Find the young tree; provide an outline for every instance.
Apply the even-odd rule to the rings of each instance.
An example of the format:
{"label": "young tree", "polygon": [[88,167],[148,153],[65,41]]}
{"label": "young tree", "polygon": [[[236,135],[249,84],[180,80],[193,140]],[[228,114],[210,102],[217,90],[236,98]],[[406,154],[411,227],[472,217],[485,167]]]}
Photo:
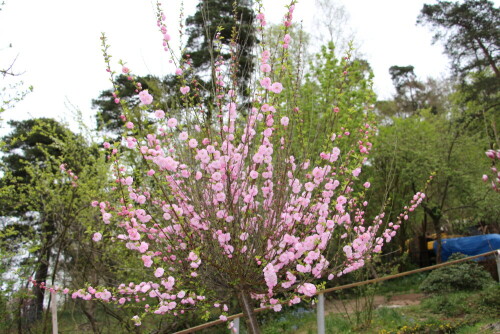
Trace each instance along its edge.
{"label": "young tree", "polygon": [[[229,310],[228,301],[236,298],[245,315],[249,333],[261,333],[254,312],[255,300],[278,311],[286,304],[294,304],[315,295],[317,288],[312,282],[322,277],[334,279],[362,267],[367,260],[395,235],[401,223],[425,196],[417,193],[396,221],[386,226],[382,214],[370,220],[364,217],[363,189],[370,187],[368,182],[359,188],[358,179],[371,147],[370,137],[374,131],[370,118],[372,95],[363,93],[356,95],[357,85],[364,85],[363,71],[350,71],[354,66],[346,57],[340,81],[327,101],[318,93],[315,101],[321,101],[324,117],[311,118],[305,123],[300,108],[301,75],[288,63],[290,38],[289,32],[296,3],[292,0],[283,19],[283,33],[276,58],[271,58],[271,51],[264,46],[260,51],[258,81],[250,87],[249,104],[241,111],[239,97],[243,88],[237,79],[242,55],[237,42],[238,34],[231,34],[228,43],[222,32],[214,31],[213,54],[217,55],[210,63],[208,70],[218,75],[210,88],[213,92],[210,103],[216,122],[206,122],[203,116],[205,106],[193,102],[198,89],[181,78],[182,107],[192,112],[182,123],[160,110],[156,111],[157,131],[142,135],[136,131],[142,125],[128,121],[125,143],[143,158],[140,169],[133,171],[116,159],[115,182],[120,200],[95,202],[106,225],[115,224],[124,230],[116,238],[138,252],[152,279],[138,283],[120,286],[115,290],[91,287],[74,292],[73,296],[125,303],[148,297],[147,313],[174,315],[197,308],[207,312],[215,307],[225,320]],[[156,99],[148,91],[139,89],[138,98],[145,113]],[[298,135],[319,129],[315,145],[297,143]],[[161,9],[158,14],[158,24],[165,37],[167,30]],[[261,29],[265,22],[265,15],[260,11],[256,17]],[[323,79],[311,79],[311,84],[322,85]],[[184,59],[176,65],[181,69],[189,60]],[[339,120],[350,121],[348,130]],[[141,183],[131,173],[141,174]],[[139,325],[142,317],[136,316],[135,320]]]}

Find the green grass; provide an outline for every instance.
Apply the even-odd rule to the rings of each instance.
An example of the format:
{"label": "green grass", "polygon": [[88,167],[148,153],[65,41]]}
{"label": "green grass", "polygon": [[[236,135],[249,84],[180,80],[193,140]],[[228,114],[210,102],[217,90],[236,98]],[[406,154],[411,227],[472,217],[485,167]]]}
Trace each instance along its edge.
{"label": "green grass", "polygon": [[275,313],[269,314],[264,321],[262,328],[262,334],[288,334],[295,333],[302,324],[307,323],[315,323],[316,315],[315,310],[300,308],[299,308],[286,312]]}

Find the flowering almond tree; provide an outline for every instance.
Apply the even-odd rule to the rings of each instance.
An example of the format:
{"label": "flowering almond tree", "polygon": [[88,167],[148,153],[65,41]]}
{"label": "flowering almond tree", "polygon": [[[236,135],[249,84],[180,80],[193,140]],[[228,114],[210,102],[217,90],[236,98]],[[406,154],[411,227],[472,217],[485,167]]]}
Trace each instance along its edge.
{"label": "flowering almond tree", "polygon": [[[362,267],[367,260],[395,235],[400,224],[422,199],[424,194],[416,194],[397,222],[384,224],[382,214],[369,221],[364,218],[364,189],[370,186],[368,181],[358,188],[357,180],[371,148],[370,137],[374,131],[369,115],[371,108],[359,101],[348,110],[342,110],[337,106],[346,104],[341,88],[335,92],[339,96],[328,115],[302,111],[297,106],[301,82],[300,69],[292,68],[287,60],[291,38],[288,33],[296,3],[292,0],[284,17],[282,41],[278,49],[269,51],[264,44],[258,52],[259,67],[251,93],[251,105],[239,103],[237,75],[238,67],[238,45],[230,42],[230,60],[219,56],[222,46],[219,34],[214,37],[211,53],[213,57],[211,72],[217,79],[211,104],[199,103],[203,88],[193,78],[188,56],[179,61],[171,54],[181,86],[178,107],[187,115],[182,119],[168,117],[172,110],[155,110],[156,126],[152,132],[146,131],[141,120],[129,118],[126,108],[122,116],[128,132],[122,144],[137,153],[143,161],[133,170],[120,163],[118,150],[105,142],[105,146],[116,159],[116,189],[122,196],[120,203],[94,202],[102,213],[104,224],[117,224],[124,232],[113,236],[97,231],[92,238],[97,242],[106,242],[112,238],[123,242],[128,249],[137,251],[151,277],[149,281],[124,284],[115,289],[89,287],[73,293],[74,298],[95,299],[122,304],[146,300],[145,312],[133,318],[138,326],[146,313],[178,315],[195,308],[210,313],[215,308],[223,321],[229,313],[228,301],[236,299],[244,313],[249,333],[260,333],[254,310],[255,300],[280,312],[282,305],[295,304],[316,294],[315,280],[325,277],[330,280]],[[155,97],[137,85],[137,96],[144,111],[154,109]],[[158,5],[158,22],[166,52],[170,40],[163,13]],[[362,121],[347,130],[338,121],[350,113],[364,116]],[[317,145],[302,144],[303,135],[320,128],[313,138],[321,138]],[[259,5],[256,30],[262,31],[267,22]],[[346,57],[343,75],[347,85],[349,80],[349,61]],[[209,109],[216,121],[207,121],[203,114]],[[106,42],[103,37],[104,50],[110,73]],[[115,102],[120,103],[120,91],[115,91]],[[128,67],[121,70],[135,80]],[[232,35],[235,39],[239,31],[234,30]],[[305,114],[311,119],[304,123]]]}

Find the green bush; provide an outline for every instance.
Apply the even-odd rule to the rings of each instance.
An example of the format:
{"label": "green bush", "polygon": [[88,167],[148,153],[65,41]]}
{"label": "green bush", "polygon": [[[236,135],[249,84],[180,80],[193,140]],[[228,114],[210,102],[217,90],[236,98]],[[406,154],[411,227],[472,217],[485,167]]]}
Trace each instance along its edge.
{"label": "green bush", "polygon": [[500,284],[492,284],[487,287],[479,294],[479,298],[481,305],[492,310],[493,310],[499,314],[500,314]]}
{"label": "green bush", "polygon": [[[425,293],[434,293],[439,294],[457,291],[463,291],[480,290],[493,282],[491,275],[482,268],[474,261],[466,261],[461,263],[440,268],[431,272],[428,277],[424,280],[420,286],[420,290]],[[449,261],[465,258],[466,256],[459,253],[454,253],[449,259]]]}
{"label": "green bush", "polygon": [[423,300],[422,305],[426,309],[437,314],[442,314],[448,317],[454,317],[461,316],[467,314],[471,314],[473,311],[475,306],[470,302],[472,299],[470,293],[464,292],[453,292],[455,293],[441,294],[432,296]]}

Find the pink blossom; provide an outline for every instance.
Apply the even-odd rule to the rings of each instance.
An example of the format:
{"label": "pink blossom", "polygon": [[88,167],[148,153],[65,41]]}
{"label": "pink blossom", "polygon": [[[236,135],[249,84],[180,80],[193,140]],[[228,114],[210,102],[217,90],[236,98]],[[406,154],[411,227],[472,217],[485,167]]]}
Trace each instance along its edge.
{"label": "pink blossom", "polygon": [[148,93],[148,90],[144,90],[139,93],[139,98],[142,104],[144,105],[148,105],[152,103],[153,101],[153,96]]}
{"label": "pink blossom", "polygon": [[342,205],[346,203],[347,203],[347,201],[346,197],[341,195],[341,197],[340,195],[337,199],[337,203]]}
{"label": "pink blossom", "polygon": [[190,148],[196,148],[198,144],[197,140],[193,138],[194,139],[189,140],[189,144],[188,142]]}
{"label": "pink blossom", "polygon": [[188,93],[190,91],[190,87],[188,86],[184,86],[180,88],[180,92],[184,95]]}
{"label": "pink blossom", "polygon": [[255,171],[251,171],[250,174],[249,174],[252,179],[256,179],[258,177],[259,173]]}
{"label": "pink blossom", "polygon": [[487,156],[491,159],[495,159],[496,157],[495,151],[493,150],[488,150],[486,153]]}
{"label": "pink blossom", "polygon": [[158,268],[156,269],[154,274],[156,278],[162,277],[164,273],[164,269],[160,267],[161,268]]}
{"label": "pink blossom", "polygon": [[149,246],[149,244],[145,242],[141,242],[139,247],[138,249],[140,253],[144,253],[148,250]]}
{"label": "pink blossom", "polygon": [[156,110],[155,113],[155,117],[160,118],[164,118],[165,114],[166,113],[162,110]]}
{"label": "pink blossom", "polygon": [[131,137],[127,137],[126,142],[127,140],[127,147],[130,148],[134,148],[136,146],[136,142],[137,142],[135,138]]}
{"label": "pink blossom", "polygon": [[269,89],[271,85],[271,79],[268,77],[266,77],[261,80],[260,81],[261,86],[266,89]]}
{"label": "pink blossom", "polygon": [[143,263],[144,261],[144,266],[147,267],[152,267],[150,266],[154,263],[153,262],[151,258],[151,256],[149,256],[143,255],[142,258]]}
{"label": "pink blossom", "polygon": [[95,234],[94,232],[93,239],[92,237],[93,241],[97,242],[101,240],[102,238],[102,234],[98,232],[96,232]]}
{"label": "pink blossom", "polygon": [[272,291],[273,287],[277,285],[277,277],[274,266],[270,263],[264,268],[263,273],[264,271],[264,278],[270,292]]}
{"label": "pink blossom", "polygon": [[224,202],[226,198],[226,197],[225,193],[221,192],[219,193],[217,193],[216,197],[217,201],[222,202]]}
{"label": "pink blossom", "polygon": [[262,72],[266,73],[271,72],[271,66],[268,64],[261,64],[260,69]]}
{"label": "pink blossom", "polygon": [[135,326],[140,326],[141,324],[141,318],[140,320],[139,316],[135,315],[137,316],[132,317],[132,319],[134,322]]}
{"label": "pink blossom", "polygon": [[179,134],[179,139],[184,141],[185,140],[189,139],[188,138],[188,133],[184,131]]}
{"label": "pink blossom", "polygon": [[171,128],[173,128],[177,126],[178,122],[175,118],[170,118],[167,122],[167,126]]}
{"label": "pink blossom", "polygon": [[283,117],[282,117],[280,122],[281,122],[282,125],[286,127],[287,125],[288,127],[289,122],[289,118],[285,116]]}
{"label": "pink blossom", "polygon": [[175,74],[179,76],[183,74],[183,72],[181,68],[176,68],[175,73]]}
{"label": "pink blossom", "polygon": [[362,185],[366,188],[369,188],[371,186],[370,182],[366,182]]}
{"label": "pink blossom", "polygon": [[129,186],[132,185],[133,181],[133,178],[130,176],[129,176],[125,178],[124,184]]}
{"label": "pink blossom", "polygon": [[316,294],[316,286],[310,283],[304,283],[304,284],[299,286],[297,290],[300,293],[304,294],[305,296],[312,297]]}
{"label": "pink blossom", "polygon": [[304,186],[307,191],[309,192],[313,191],[315,187],[314,183],[310,182],[307,182]]}
{"label": "pink blossom", "polygon": [[273,83],[269,89],[273,92],[277,94],[281,93],[281,92],[283,89],[283,87],[281,83],[277,82],[276,82],[274,83]]}
{"label": "pink blossom", "polygon": [[357,168],[352,171],[352,175],[355,177],[358,177],[361,172],[361,168],[357,167],[359,168]]}

